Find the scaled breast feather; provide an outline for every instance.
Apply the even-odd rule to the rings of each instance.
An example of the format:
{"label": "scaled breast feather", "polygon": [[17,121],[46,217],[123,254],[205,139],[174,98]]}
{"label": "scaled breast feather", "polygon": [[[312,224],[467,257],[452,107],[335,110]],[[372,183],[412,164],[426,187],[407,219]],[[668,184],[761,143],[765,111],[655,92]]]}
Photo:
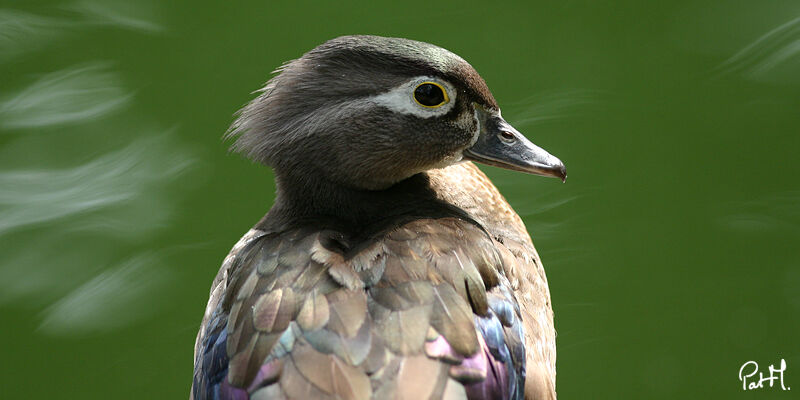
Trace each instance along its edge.
{"label": "scaled breast feather", "polygon": [[525,375],[524,334],[519,307],[504,273],[503,260],[496,248],[498,244],[475,224],[455,218],[417,220],[383,233],[366,242],[354,244],[337,232],[301,229],[278,233],[254,232],[235,249],[220,272],[197,343],[193,398],[198,399],[337,399],[520,398]]}

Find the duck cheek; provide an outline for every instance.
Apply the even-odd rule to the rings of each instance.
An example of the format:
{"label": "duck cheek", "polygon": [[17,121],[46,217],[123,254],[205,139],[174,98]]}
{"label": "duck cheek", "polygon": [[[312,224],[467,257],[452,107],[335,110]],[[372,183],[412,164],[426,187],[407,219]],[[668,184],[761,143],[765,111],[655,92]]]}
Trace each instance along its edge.
{"label": "duck cheek", "polygon": [[460,126],[449,126],[439,146],[442,152],[452,155],[457,155],[460,157],[461,152],[465,149],[470,147],[474,142],[474,132],[471,131]]}
{"label": "duck cheek", "polygon": [[443,168],[461,161],[463,149],[468,147],[471,139],[470,135],[465,135],[464,132],[459,130],[446,129],[442,131],[431,133],[431,140],[425,144],[421,151],[426,157],[426,165],[430,168]]}

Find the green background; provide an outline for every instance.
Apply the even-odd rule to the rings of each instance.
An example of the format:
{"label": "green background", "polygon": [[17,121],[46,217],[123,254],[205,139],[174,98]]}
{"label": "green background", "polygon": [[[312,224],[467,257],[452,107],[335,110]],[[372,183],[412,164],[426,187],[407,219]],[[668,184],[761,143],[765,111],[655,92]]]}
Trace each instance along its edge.
{"label": "green background", "polygon": [[[363,33],[406,37],[435,43],[464,57],[482,74],[511,124],[568,165],[567,183],[482,166],[523,218],[546,265],[558,334],[558,391],[561,398],[790,398],[800,387],[800,249],[800,162],[800,2],[644,1],[416,2],[322,2],[76,1],[4,1],[0,7],[0,398],[187,398],[191,380],[194,339],[214,275],[229,248],[270,206],[275,190],[270,170],[229,154],[221,138],[233,116],[280,64],[337,35]],[[754,359],[764,370],[786,358],[785,383],[795,391],[770,388],[743,393],[737,374],[742,363]]]}

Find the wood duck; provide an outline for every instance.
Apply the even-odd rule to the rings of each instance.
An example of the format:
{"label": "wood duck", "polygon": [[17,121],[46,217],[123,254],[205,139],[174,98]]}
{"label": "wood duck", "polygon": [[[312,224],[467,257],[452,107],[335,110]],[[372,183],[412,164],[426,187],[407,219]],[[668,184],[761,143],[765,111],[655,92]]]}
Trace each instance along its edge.
{"label": "wood duck", "polygon": [[236,139],[233,149],[274,169],[278,196],[269,212],[234,246],[215,278],[196,343],[192,397],[199,399],[555,399],[555,335],[549,290],[542,263],[522,222],[492,183],[471,161],[564,180],[567,172],[561,161],[530,142],[502,118],[499,107],[480,75],[462,58],[434,45],[405,39],[368,36],[347,36],[330,40],[282,66],[254,100],[241,110],[228,135]]}

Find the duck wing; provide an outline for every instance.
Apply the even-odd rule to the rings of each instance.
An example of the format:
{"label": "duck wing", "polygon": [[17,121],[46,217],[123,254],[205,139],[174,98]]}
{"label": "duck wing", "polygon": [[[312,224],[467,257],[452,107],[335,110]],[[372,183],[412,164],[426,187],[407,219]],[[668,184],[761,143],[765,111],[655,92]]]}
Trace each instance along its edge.
{"label": "duck wing", "polygon": [[454,217],[415,220],[379,234],[369,240],[353,245],[337,231],[300,228],[280,233],[251,231],[238,243],[224,263],[215,282],[195,349],[195,369],[192,393],[193,399],[522,399],[525,379],[525,333],[519,305],[504,272],[504,257],[498,249],[499,244],[475,223]]}

